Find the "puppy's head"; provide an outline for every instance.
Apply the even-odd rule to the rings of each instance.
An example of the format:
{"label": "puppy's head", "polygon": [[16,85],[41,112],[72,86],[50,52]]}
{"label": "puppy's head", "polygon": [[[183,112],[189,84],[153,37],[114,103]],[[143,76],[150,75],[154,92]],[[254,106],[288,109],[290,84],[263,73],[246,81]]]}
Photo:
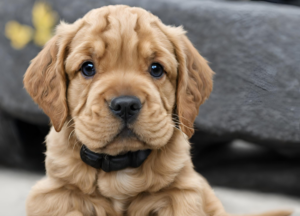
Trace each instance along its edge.
{"label": "puppy's head", "polygon": [[171,137],[176,127],[181,129],[189,138],[194,133],[193,123],[198,113],[199,106],[206,100],[212,89],[212,71],[205,60],[199,54],[188,39],[181,27],[176,28],[164,25],[158,18],[143,9],[124,6],[109,6],[90,11],[87,15],[72,24],[61,23],[57,28],[55,35],[32,62],[25,75],[24,80],[25,87],[34,100],[50,118],[55,130],[59,132],[65,124],[67,119],[73,120],[77,139],[93,151],[114,155],[127,151],[159,148],[165,145]]}

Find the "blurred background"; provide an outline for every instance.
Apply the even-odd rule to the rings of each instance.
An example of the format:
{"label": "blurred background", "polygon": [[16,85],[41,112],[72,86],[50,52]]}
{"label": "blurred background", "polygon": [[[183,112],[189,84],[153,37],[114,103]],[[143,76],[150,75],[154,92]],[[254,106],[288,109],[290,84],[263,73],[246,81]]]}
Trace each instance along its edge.
{"label": "blurred background", "polygon": [[31,59],[35,57],[47,40],[52,36],[53,30],[60,20],[72,23],[91,9],[111,4],[123,4],[142,7],[156,15],[166,24],[178,26],[182,25],[187,31],[188,36],[198,50],[209,62],[215,72],[213,93],[209,99],[201,108],[195,123],[196,133],[191,139],[193,160],[196,170],[208,179],[229,213],[247,213],[282,208],[295,209],[294,216],[300,216],[300,4],[300,0],[270,0],[266,1],[218,0],[151,0],[85,0],[54,0],[50,1],[22,0],[0,0],[0,57],[1,61],[0,78],[0,215],[7,216],[25,215],[25,199],[33,184],[45,175],[44,160],[45,145],[43,141],[49,130],[49,119],[34,103],[23,88],[22,79]]}

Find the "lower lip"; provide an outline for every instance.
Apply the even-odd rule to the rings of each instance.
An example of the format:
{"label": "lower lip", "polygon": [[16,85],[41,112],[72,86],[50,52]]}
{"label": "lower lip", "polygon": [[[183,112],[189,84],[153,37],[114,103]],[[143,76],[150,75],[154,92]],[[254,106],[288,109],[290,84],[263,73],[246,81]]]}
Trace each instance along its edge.
{"label": "lower lip", "polygon": [[134,136],[134,133],[132,132],[133,131],[127,128],[125,129],[123,129],[119,134],[119,136],[124,137],[129,137]]}

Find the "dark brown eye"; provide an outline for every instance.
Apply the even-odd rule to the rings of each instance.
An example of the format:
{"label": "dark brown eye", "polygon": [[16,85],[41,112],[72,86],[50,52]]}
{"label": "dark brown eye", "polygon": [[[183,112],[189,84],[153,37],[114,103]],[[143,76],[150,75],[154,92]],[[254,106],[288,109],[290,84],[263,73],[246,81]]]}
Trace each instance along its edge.
{"label": "dark brown eye", "polygon": [[151,77],[152,76],[156,78],[159,78],[163,76],[164,72],[163,66],[158,63],[152,63],[149,70],[150,70]]}
{"label": "dark brown eye", "polygon": [[81,70],[82,74],[87,77],[91,77],[95,75],[96,71],[93,63],[91,62],[86,62],[82,64]]}

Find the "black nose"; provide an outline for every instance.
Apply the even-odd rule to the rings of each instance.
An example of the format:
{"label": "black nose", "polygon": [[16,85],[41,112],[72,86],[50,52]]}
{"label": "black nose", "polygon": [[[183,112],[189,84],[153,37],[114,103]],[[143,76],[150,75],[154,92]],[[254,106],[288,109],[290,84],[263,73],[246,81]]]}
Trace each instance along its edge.
{"label": "black nose", "polygon": [[120,97],[114,98],[111,102],[110,108],[114,114],[120,117],[126,122],[128,122],[134,120],[137,115],[142,107],[142,105],[140,101],[137,97],[131,96],[122,96]]}

